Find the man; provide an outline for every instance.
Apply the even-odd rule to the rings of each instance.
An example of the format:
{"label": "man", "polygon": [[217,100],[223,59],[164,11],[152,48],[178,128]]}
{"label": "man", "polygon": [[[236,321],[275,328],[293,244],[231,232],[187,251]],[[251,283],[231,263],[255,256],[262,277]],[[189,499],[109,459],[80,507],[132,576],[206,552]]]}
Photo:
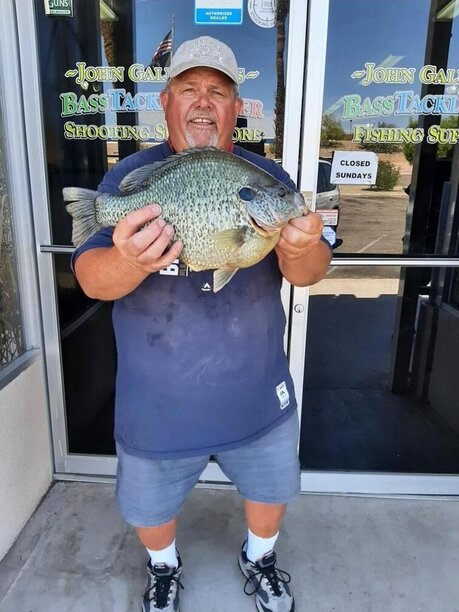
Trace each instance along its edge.
{"label": "man", "polygon": [[[117,496],[123,516],[134,528],[149,554],[147,587],[143,600],[143,611],[179,611],[182,563],[175,546],[176,518],[181,506],[212,454],[244,498],[249,533],[240,551],[239,564],[260,611],[287,612],[294,609],[288,574],[277,568],[274,546],[287,504],[299,491],[299,467],[297,454],[298,424],[293,386],[283,349],[285,319],[280,298],[282,276],[295,285],[304,286],[317,282],[325,275],[332,253],[321,237],[322,221],[315,213],[291,221],[282,231],[276,250],[255,266],[240,271],[217,295],[210,291],[212,271],[171,275],[183,244],[173,240],[174,228],[160,219],[160,208],[154,203],[128,215],[113,230],[105,228],[76,251],[73,258],[75,273],[84,291],[93,298],[114,301],[113,317],[118,355],[115,434],[118,459]],[[134,154],[119,163],[106,175],[99,190],[117,193],[120,180],[133,169],[193,147],[216,146],[252,161],[294,188],[290,177],[273,162],[232,145],[232,134],[243,103],[238,96],[238,67],[232,51],[224,44],[207,36],[183,43],[172,59],[167,85],[161,97],[169,132],[169,142]]]}

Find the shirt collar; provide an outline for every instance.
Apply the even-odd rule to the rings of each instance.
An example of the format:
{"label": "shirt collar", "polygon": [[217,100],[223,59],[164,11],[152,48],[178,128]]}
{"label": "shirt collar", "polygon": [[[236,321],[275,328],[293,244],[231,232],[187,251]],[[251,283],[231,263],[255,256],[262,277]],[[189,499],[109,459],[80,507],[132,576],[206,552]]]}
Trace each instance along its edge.
{"label": "shirt collar", "polygon": [[[170,150],[170,154],[174,154],[175,152],[175,151],[171,143],[170,139],[167,139],[166,143]],[[234,146],[232,142],[231,142],[227,149],[226,149],[228,153],[233,153]]]}

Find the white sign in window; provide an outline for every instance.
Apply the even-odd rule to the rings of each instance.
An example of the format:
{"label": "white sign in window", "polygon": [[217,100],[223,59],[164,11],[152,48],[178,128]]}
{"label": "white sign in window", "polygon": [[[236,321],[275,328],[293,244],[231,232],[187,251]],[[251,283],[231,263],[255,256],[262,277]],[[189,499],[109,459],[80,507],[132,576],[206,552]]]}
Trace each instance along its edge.
{"label": "white sign in window", "polygon": [[329,242],[331,246],[335,246],[334,245],[336,241],[336,232],[332,227],[326,226],[325,226],[322,233],[323,237]]}
{"label": "white sign in window", "polygon": [[331,172],[330,182],[334,184],[366,184],[371,185],[375,184],[376,180],[378,161],[376,153],[372,152],[335,151],[333,156]]}
{"label": "white sign in window", "polygon": [[325,226],[337,226],[338,222],[338,217],[339,213],[338,209],[319,209],[314,212],[320,215]]}

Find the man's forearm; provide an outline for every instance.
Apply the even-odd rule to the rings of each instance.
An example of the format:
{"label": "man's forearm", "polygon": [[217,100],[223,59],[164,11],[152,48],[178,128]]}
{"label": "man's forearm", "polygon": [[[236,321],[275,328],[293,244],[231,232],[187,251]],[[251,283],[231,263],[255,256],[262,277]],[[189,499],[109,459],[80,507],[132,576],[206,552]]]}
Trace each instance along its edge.
{"label": "man's forearm", "polygon": [[296,258],[278,257],[280,271],[286,280],[295,286],[302,287],[312,285],[321,280],[325,275],[332,257],[330,248],[325,243],[321,241],[317,246],[309,251],[300,255]]}
{"label": "man's forearm", "polygon": [[115,247],[107,248],[97,248],[84,252],[77,260],[75,264],[75,274],[81,287],[88,297],[103,300],[114,300],[122,297],[133,291],[150,273],[135,268],[123,257]]}

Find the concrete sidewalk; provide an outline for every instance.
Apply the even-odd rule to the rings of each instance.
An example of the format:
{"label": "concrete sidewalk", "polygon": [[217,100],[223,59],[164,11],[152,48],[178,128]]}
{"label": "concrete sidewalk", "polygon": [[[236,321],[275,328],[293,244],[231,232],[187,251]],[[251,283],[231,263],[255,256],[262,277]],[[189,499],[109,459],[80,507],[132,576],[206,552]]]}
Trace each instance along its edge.
{"label": "concrete sidewalk", "polygon": [[[290,506],[277,547],[279,567],[291,572],[296,602],[296,612],[453,612],[459,610],[459,500],[396,499],[303,495]],[[113,485],[57,482],[51,489],[0,566],[0,612],[138,612],[145,582],[146,555],[132,531],[123,524],[113,500]],[[236,563],[237,553],[245,532],[241,502],[235,491],[196,488],[182,511],[178,540],[184,565],[183,612],[255,612],[254,600],[243,594],[243,580]]]}

